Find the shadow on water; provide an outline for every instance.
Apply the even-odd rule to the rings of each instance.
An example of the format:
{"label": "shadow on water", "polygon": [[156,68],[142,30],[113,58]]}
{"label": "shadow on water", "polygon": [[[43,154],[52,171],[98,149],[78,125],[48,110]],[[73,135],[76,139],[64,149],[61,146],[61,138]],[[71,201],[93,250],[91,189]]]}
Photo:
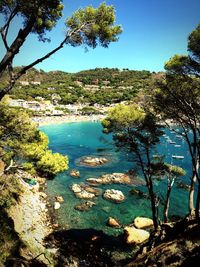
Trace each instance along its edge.
{"label": "shadow on water", "polygon": [[61,230],[55,231],[48,236],[45,240],[47,248],[57,248],[57,259],[58,263],[57,266],[72,266],[69,264],[76,264],[76,266],[86,267],[87,266],[123,266],[128,256],[130,258],[132,250],[127,246],[122,235],[116,236],[107,235],[102,231],[91,229],[71,229],[69,230]]}

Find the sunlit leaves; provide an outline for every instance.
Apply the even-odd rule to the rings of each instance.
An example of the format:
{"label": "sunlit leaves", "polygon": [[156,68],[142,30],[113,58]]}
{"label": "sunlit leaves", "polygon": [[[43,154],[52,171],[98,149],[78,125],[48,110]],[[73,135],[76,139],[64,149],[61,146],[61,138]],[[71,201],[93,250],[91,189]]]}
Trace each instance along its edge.
{"label": "sunlit leaves", "polygon": [[108,47],[110,42],[114,42],[118,40],[118,36],[122,31],[121,26],[114,26],[115,18],[115,11],[113,6],[108,6],[104,3],[95,9],[91,6],[87,7],[84,9],[80,9],[74,13],[71,17],[67,19],[66,24],[68,28],[68,33],[69,37],[67,42],[73,46],[81,45],[88,46],[94,48],[99,44],[104,47]]}

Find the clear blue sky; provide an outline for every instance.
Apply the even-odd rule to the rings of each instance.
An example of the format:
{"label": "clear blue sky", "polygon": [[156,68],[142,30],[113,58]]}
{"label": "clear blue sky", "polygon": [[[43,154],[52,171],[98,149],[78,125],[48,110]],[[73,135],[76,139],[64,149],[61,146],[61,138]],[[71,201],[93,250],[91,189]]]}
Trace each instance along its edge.
{"label": "clear blue sky", "polygon": [[[99,47],[95,49],[91,49],[86,53],[82,47],[75,48],[66,46],[60,51],[44,62],[36,66],[46,71],[53,70],[60,70],[72,72],[99,67],[109,67],[126,68],[138,70],[146,69],[152,71],[159,71],[163,70],[164,63],[175,54],[187,54],[187,38],[189,34],[200,22],[200,0],[107,0],[106,3],[110,5],[114,5],[116,10],[116,23],[122,25],[123,31],[118,42],[112,44],[106,49]],[[14,62],[15,66],[25,65],[52,49],[63,39],[64,33],[64,19],[71,15],[73,11],[91,4],[96,7],[103,1],[100,0],[64,0],[65,9],[64,10],[64,17],[48,35],[52,39],[51,43],[40,43],[33,34],[29,37]],[[14,34],[15,30],[19,24],[19,19],[10,34],[11,38]],[[0,52],[1,58],[3,49],[1,47]]]}

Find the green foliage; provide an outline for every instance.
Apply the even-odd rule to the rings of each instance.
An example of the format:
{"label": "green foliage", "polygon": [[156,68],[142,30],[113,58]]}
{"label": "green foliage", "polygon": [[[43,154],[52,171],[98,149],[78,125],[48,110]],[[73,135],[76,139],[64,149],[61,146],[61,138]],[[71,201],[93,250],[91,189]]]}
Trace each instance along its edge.
{"label": "green foliage", "polygon": [[49,150],[44,153],[36,164],[38,169],[43,173],[52,176],[50,175],[55,175],[56,173],[61,172],[65,170],[68,163],[68,161],[67,157],[63,156],[58,153],[54,153],[54,154],[50,151]]}
{"label": "green foliage", "polygon": [[105,129],[105,131],[113,131],[114,129],[122,131],[125,129],[129,128],[133,128],[134,126],[139,125],[142,120],[144,119],[145,115],[144,111],[139,108],[138,106],[134,105],[128,105],[128,106],[120,104],[115,107],[116,108],[111,109],[106,119],[102,121],[102,123]]}
{"label": "green foliage", "polygon": [[[29,85],[23,87],[19,82],[11,91],[12,98],[28,100],[35,100],[36,97],[41,97],[46,100],[50,100],[53,93],[60,95],[61,99],[60,104],[71,104],[79,102],[83,103],[107,105],[114,103],[119,103],[122,101],[128,101],[133,99],[139,93],[146,94],[145,90],[152,90],[152,87],[155,75],[147,71],[120,70],[112,68],[113,69],[105,68],[97,68],[93,70],[82,71],[77,73],[71,74],[59,71],[49,72],[39,71],[33,68],[31,68],[23,77],[23,81],[29,82]],[[98,83],[99,89],[94,91],[89,89],[85,90],[84,86],[88,85],[92,86],[96,80]],[[38,80],[42,84],[36,85],[30,83]],[[77,85],[76,81],[83,82],[83,87]],[[3,81],[9,79],[4,74]],[[17,67],[16,69],[21,69]]]}
{"label": "green foliage", "polygon": [[159,142],[159,138],[162,134],[161,127],[156,124],[156,119],[153,115],[149,113],[145,113],[138,105],[135,104],[131,105],[117,105],[115,108],[111,109],[107,117],[102,122],[103,127],[105,132],[114,132],[114,139],[117,141],[118,145],[129,147],[131,150],[136,152],[145,147],[150,147],[149,148]]}
{"label": "green foliage", "polygon": [[103,2],[98,8],[94,8],[91,6],[89,6],[84,9],[80,9],[74,13],[71,17],[66,20],[66,26],[70,29],[68,30],[69,40],[66,41],[71,45],[76,46],[83,45],[95,48],[98,44],[104,47],[108,47],[110,42],[114,42],[118,40],[118,36],[122,31],[121,26],[114,26],[115,18],[115,11],[113,6],[108,6]]}
{"label": "green foliage", "polygon": [[165,65],[165,69],[169,72],[167,73],[181,73],[179,74],[183,73],[184,69],[186,69],[186,65],[187,66],[189,62],[188,62],[189,60],[187,56],[183,55],[177,55],[173,56]]}
{"label": "green foliage", "polygon": [[19,183],[14,175],[1,175],[0,178],[0,186],[1,190],[0,199],[0,209],[3,208],[8,208],[12,205],[15,204],[18,197],[21,191],[21,187],[20,187]]}
{"label": "green foliage", "polygon": [[24,24],[25,27],[28,24],[33,21],[34,23],[32,28],[32,32],[36,33],[42,38],[46,30],[51,30],[55,25],[57,21],[62,15],[63,6],[61,1],[59,0],[50,0],[52,1],[45,0],[41,0],[37,1],[33,0],[26,1],[18,0],[8,0],[4,1],[0,1],[0,12],[3,13],[6,19],[10,16],[10,14],[15,13],[19,15],[23,18]]}
{"label": "green foliage", "polygon": [[[53,154],[48,148],[48,137],[37,129],[35,124],[31,122],[30,118],[24,110],[20,110],[13,108],[7,106],[3,104],[0,104],[1,115],[0,120],[0,139],[1,157],[9,166],[11,158],[12,159],[18,160],[20,165],[21,160],[23,162],[22,166],[27,170],[33,174],[35,170],[51,176],[58,172],[66,170],[68,167],[68,162],[67,157],[61,155],[57,153]],[[24,163],[25,160],[29,163]]]}
{"label": "green foliage", "polygon": [[188,49],[191,54],[192,58],[196,57],[197,62],[198,61],[200,57],[200,23],[193,32],[192,30],[192,32],[189,36],[188,41]]}
{"label": "green foliage", "polygon": [[184,176],[186,174],[185,170],[178,166],[165,163],[165,171],[169,174],[177,177],[180,176]]}
{"label": "green foliage", "polygon": [[165,66],[166,69],[168,74],[178,74],[191,75],[200,76],[200,23],[193,32],[189,35],[188,42],[188,48],[189,54],[186,56],[176,55],[167,62]]}
{"label": "green foliage", "polygon": [[80,111],[82,115],[89,115],[96,114],[100,114],[100,112],[96,109],[92,107],[84,107],[80,110],[78,111]]}
{"label": "green foliage", "polygon": [[26,162],[22,164],[22,166],[24,170],[32,175],[35,175],[36,173],[36,171],[34,167],[34,164],[30,162]]}
{"label": "green foliage", "polygon": [[8,257],[12,257],[12,256],[17,254],[18,253],[21,242],[16,232],[15,233],[13,222],[11,218],[10,219],[6,211],[0,207],[0,223],[1,227],[0,236],[0,264],[2,267]]}

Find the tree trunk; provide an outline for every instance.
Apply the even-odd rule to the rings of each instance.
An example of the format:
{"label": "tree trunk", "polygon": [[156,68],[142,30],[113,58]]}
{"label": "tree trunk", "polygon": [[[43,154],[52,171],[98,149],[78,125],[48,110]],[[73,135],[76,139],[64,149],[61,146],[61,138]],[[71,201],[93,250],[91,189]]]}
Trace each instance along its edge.
{"label": "tree trunk", "polygon": [[200,203],[200,183],[198,183],[198,189],[197,194],[196,205],[195,216],[198,223],[199,225],[200,223],[199,213]]}
{"label": "tree trunk", "polygon": [[168,182],[167,191],[166,200],[164,208],[164,221],[165,223],[168,222],[168,216],[169,210],[170,198],[171,188],[171,184],[169,179],[168,177]]}
{"label": "tree trunk", "polygon": [[35,19],[32,15],[29,21],[28,20],[26,27],[25,25],[24,29],[20,29],[16,38],[11,45],[3,58],[0,63],[0,75],[5,71],[9,63],[12,62],[12,61],[14,57],[19,51],[24,42],[31,31],[35,22]]}
{"label": "tree trunk", "polygon": [[195,213],[194,200],[194,190],[195,184],[197,180],[197,178],[196,173],[198,172],[199,166],[199,161],[197,161],[195,168],[196,168],[196,172],[195,170],[193,166],[193,172],[190,186],[189,197],[189,211],[190,215],[191,215]]}
{"label": "tree trunk", "polygon": [[156,230],[158,229],[158,225],[157,210],[155,200],[155,194],[154,196],[153,185],[152,180],[153,179],[149,178],[149,185],[148,190],[149,188],[149,193],[151,201],[152,215],[152,217],[154,225],[154,229]]}

